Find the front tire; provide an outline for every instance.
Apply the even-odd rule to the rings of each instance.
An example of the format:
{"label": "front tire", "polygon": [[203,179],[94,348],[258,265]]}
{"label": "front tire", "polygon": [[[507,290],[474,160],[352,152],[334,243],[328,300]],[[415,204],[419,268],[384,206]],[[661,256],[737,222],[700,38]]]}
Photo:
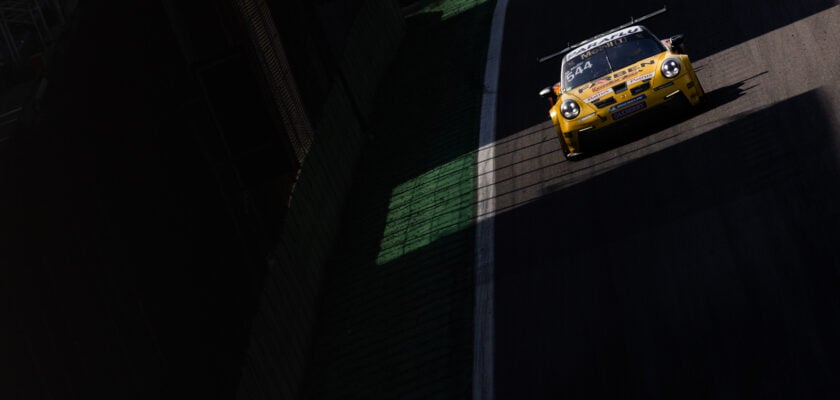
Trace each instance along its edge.
{"label": "front tire", "polygon": [[569,150],[568,146],[565,140],[562,136],[562,133],[558,138],[560,142],[561,150],[564,157],[567,161],[572,161],[573,159],[572,155]]}
{"label": "front tire", "polygon": [[580,153],[576,152],[577,153],[570,153],[565,155],[566,159],[569,161],[578,161],[584,158],[585,157],[584,153]]}

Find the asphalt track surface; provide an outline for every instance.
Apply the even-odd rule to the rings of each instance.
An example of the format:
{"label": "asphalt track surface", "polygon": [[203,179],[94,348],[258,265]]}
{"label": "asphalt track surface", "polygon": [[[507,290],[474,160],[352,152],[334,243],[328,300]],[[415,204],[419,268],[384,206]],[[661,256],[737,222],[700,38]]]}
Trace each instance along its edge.
{"label": "asphalt track surface", "polygon": [[660,36],[685,33],[687,49],[708,96],[706,105],[694,112],[647,123],[607,142],[598,152],[579,162],[565,162],[547,115],[547,106],[536,92],[558,80],[559,61],[537,65],[536,58],[661,7],[659,2],[609,3],[511,0],[507,13],[499,89],[496,152],[496,216],[495,316],[496,332],[495,385],[497,398],[840,398],[840,96],[840,10],[835,1],[682,1],[669,3],[669,13],[645,24]]}

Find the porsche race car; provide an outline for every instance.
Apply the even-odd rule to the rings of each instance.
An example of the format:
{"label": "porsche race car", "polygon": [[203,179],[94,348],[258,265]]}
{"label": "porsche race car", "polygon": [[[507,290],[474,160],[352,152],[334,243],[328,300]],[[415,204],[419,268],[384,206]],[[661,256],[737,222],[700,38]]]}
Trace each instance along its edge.
{"label": "porsche race car", "polygon": [[580,158],[586,150],[581,144],[587,136],[640,114],[676,100],[682,101],[694,106],[701,102],[704,92],[688,57],[683,50],[683,35],[676,35],[664,40],[659,39],[645,27],[636,23],[664,12],[665,8],[584,41],[541,59],[540,62],[562,55],[561,76],[559,83],[541,90],[540,95],[548,99],[551,106],[549,113],[567,159],[574,160]]}

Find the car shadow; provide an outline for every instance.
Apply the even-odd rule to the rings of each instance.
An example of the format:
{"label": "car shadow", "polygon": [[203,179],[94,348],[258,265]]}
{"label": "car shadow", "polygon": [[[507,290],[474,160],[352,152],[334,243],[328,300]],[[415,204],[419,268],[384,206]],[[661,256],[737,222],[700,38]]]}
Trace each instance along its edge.
{"label": "car shadow", "polygon": [[662,110],[650,110],[632,120],[628,120],[627,124],[610,130],[605,130],[602,134],[594,135],[586,142],[582,159],[588,158],[640,140],[651,135],[671,128],[690,119],[725,105],[744,95],[758,84],[751,84],[752,80],[769,72],[765,71],[729,85],[721,87],[707,93],[703,102],[693,107],[685,103],[669,107],[670,112]]}
{"label": "car shadow", "polygon": [[[744,398],[837,398],[840,391],[835,378],[840,371],[839,319],[840,257],[840,198],[837,127],[829,90],[814,90],[739,116],[700,135],[496,217],[495,311],[496,325],[496,394],[498,398],[547,398],[562,392],[567,398],[727,398],[733,392]],[[736,86],[718,91],[721,100],[738,93]]]}

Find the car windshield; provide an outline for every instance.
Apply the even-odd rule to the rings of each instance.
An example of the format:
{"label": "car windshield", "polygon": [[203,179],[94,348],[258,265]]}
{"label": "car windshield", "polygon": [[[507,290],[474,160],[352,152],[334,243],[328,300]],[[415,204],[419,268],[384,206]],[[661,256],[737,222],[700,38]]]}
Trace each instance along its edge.
{"label": "car windshield", "polygon": [[638,61],[665,51],[665,47],[646,30],[640,29],[636,32],[631,33],[606,42],[589,50],[583,51],[576,50],[568,55],[572,56],[564,59],[561,78],[564,90],[569,90],[602,76],[630,65]]}

